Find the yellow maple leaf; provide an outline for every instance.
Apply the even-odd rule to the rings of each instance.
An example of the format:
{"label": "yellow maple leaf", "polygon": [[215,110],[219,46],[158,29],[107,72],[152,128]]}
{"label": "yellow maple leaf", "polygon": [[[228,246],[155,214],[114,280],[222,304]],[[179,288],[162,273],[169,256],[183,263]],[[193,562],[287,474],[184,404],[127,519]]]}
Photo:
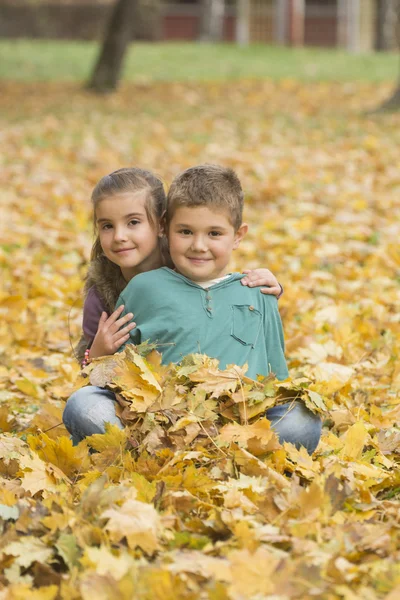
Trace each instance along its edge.
{"label": "yellow maple leaf", "polygon": [[354,374],[354,368],[350,366],[340,364],[331,362],[320,362],[311,371],[313,377],[319,382],[324,382],[324,394],[333,394],[345,386]]}
{"label": "yellow maple leaf", "polygon": [[153,506],[133,499],[128,499],[121,507],[107,510],[102,513],[101,517],[108,520],[105,529],[109,531],[113,540],[118,541],[126,537],[130,548],[134,549],[138,546],[147,553],[151,554],[159,548],[159,543],[158,538],[161,531],[161,523],[159,515]]}
{"label": "yellow maple leaf", "polygon": [[95,358],[89,365],[84,368],[83,374],[88,373],[90,384],[100,387],[106,387],[112,381],[117,365],[124,363],[120,354],[111,356]]}
{"label": "yellow maple leaf", "polygon": [[26,443],[22,440],[8,433],[3,433],[5,434],[0,434],[0,458],[7,464],[12,460],[19,460],[21,457],[30,455],[29,449]]}
{"label": "yellow maple leaf", "polygon": [[361,458],[363,451],[365,445],[370,438],[369,434],[364,424],[361,421],[357,422],[348,429],[345,435],[345,442],[342,450],[341,451],[342,456],[348,459],[357,459]]}
{"label": "yellow maple leaf", "polygon": [[109,449],[121,449],[126,443],[129,431],[126,429],[121,429],[116,425],[106,423],[105,428],[105,433],[101,434],[94,434],[85,438],[85,442],[91,447],[99,452]]}
{"label": "yellow maple leaf", "polygon": [[28,396],[38,399],[43,398],[44,394],[43,389],[35,383],[27,378],[19,379],[15,382],[16,387],[22,392]]}
{"label": "yellow maple leaf", "polygon": [[169,571],[176,574],[185,573],[192,573],[200,576],[206,579],[212,578],[216,580],[229,582],[233,579],[229,561],[225,558],[219,557],[208,556],[198,551],[178,551],[171,554],[171,563],[166,567]]}
{"label": "yellow maple leaf", "polygon": [[241,599],[256,597],[264,597],[268,594],[272,594],[275,589],[274,579],[273,575],[279,564],[280,558],[272,552],[263,547],[259,547],[253,554],[246,549],[231,552],[228,556],[231,564],[231,578],[232,582],[229,587],[229,592],[233,598]]}
{"label": "yellow maple leaf", "polygon": [[142,475],[138,473],[132,473],[131,480],[137,492],[137,500],[143,502],[151,503],[155,497],[157,486],[156,482],[150,482]]}
{"label": "yellow maple leaf", "polygon": [[71,437],[63,436],[56,439],[52,439],[43,433],[36,436],[28,436],[27,441],[32,450],[36,452],[41,459],[46,463],[50,463],[59,469],[69,477],[79,472],[87,470],[90,464],[90,460],[88,456],[87,451],[84,445],[74,447],[70,438]]}
{"label": "yellow maple leaf", "polygon": [[211,397],[219,398],[222,395],[229,395],[235,391],[240,382],[244,377],[247,370],[247,365],[241,367],[234,365],[228,365],[225,370],[220,370],[210,365],[206,363],[195,371],[189,374],[189,379],[193,382],[198,384],[200,388],[206,392],[211,392]]}
{"label": "yellow maple leaf", "polygon": [[123,362],[119,362],[115,368],[112,379],[112,385],[118,389],[122,397],[130,401],[132,409],[138,412],[145,412],[148,407],[154,402],[161,392],[161,387],[143,358],[128,347],[123,356]]}
{"label": "yellow maple leaf", "polygon": [[268,482],[279,490],[287,489],[290,485],[288,480],[276,470],[264,462],[253,455],[243,448],[238,448],[233,451],[233,455],[235,462],[240,468],[240,472],[247,475],[255,477],[265,477],[268,481]]}
{"label": "yellow maple leaf", "polygon": [[47,494],[57,491],[57,483],[64,481],[69,481],[66,475],[54,465],[50,464],[45,464],[36,454],[21,456],[20,463],[20,467],[22,472],[21,487],[25,490],[30,492],[32,496],[41,491]]}
{"label": "yellow maple leaf", "polygon": [[[8,587],[8,593],[4,600],[54,600],[57,598],[59,590],[58,586],[54,585],[47,586],[43,586],[38,589],[33,589],[27,584],[16,584]],[[2,596],[0,600],[3,600]]]}
{"label": "yellow maple leaf", "polygon": [[237,443],[241,446],[248,449],[251,453],[257,456],[276,449],[280,447],[276,434],[270,427],[270,423],[265,417],[250,425],[230,424],[225,425],[220,431],[217,441],[221,443],[229,445],[233,442]]}
{"label": "yellow maple leaf", "polygon": [[321,466],[319,462],[313,460],[313,459],[304,447],[298,449],[292,444],[285,442],[283,445],[288,459],[287,464],[288,470],[296,472],[309,479],[313,479],[321,470]]}
{"label": "yellow maple leaf", "polygon": [[162,370],[164,367],[161,366],[161,361],[156,359],[157,354],[160,357],[159,353],[149,355],[149,359],[152,358],[152,361],[145,359],[139,354],[135,351],[133,347],[128,345],[125,350],[126,358],[138,367],[140,371],[142,379],[148,383],[149,385],[154,387],[157,391],[161,391],[161,388],[154,374],[153,366],[158,368]]}
{"label": "yellow maple leaf", "polygon": [[3,555],[10,555],[15,557],[14,562],[20,566],[20,567],[27,568],[34,562],[41,562],[46,563],[53,553],[53,550],[40,540],[32,536],[26,536],[23,540],[9,543],[2,549]]}
{"label": "yellow maple leaf", "polygon": [[87,547],[83,556],[80,561],[83,567],[94,569],[98,575],[111,575],[118,581],[128,572],[134,573],[135,569],[135,562],[132,556],[122,549],[117,555],[110,551],[111,550],[103,545],[98,548],[94,547]]}

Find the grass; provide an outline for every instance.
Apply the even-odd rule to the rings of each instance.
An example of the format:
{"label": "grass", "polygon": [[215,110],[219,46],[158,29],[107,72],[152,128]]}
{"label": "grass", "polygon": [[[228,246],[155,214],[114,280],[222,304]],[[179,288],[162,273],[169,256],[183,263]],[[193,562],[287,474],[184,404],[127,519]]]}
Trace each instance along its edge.
{"label": "grass", "polygon": [[[131,46],[126,62],[124,80],[140,82],[157,81],[191,81],[228,80],[244,78],[270,78],[274,79],[293,78],[304,81],[324,80],[329,81],[358,81],[381,82],[396,79],[398,74],[398,56],[394,53],[373,53],[353,55],[341,50],[313,48],[292,49],[257,44],[243,48],[230,44],[179,43],[136,43]],[[20,81],[78,81],[87,79],[97,55],[99,44],[92,42],[77,42],[30,40],[0,40],[0,79]]]}

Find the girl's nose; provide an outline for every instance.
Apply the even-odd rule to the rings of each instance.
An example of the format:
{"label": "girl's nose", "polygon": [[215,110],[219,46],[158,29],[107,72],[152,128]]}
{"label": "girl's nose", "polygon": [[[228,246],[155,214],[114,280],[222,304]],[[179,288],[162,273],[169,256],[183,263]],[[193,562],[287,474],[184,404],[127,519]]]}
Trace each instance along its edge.
{"label": "girl's nose", "polygon": [[123,227],[115,227],[114,232],[114,237],[115,241],[123,241],[127,239],[126,233],[126,229]]}

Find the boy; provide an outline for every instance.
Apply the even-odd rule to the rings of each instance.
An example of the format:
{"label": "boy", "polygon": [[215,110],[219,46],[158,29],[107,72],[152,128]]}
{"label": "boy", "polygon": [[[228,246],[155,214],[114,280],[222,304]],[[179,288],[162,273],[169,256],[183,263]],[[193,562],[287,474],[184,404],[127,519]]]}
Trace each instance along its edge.
{"label": "boy", "polygon": [[[241,273],[228,273],[228,266],[232,251],[238,247],[248,228],[242,221],[243,194],[239,179],[231,169],[214,165],[201,165],[186,170],[175,178],[169,191],[165,226],[171,258],[176,270],[165,267],[138,275],[130,281],[117,302],[117,307],[125,304],[125,313],[134,312],[137,327],[129,333],[133,343],[138,344],[146,340],[159,343],[164,363],[179,362],[187,353],[200,352],[219,359],[221,370],[228,364],[248,365],[247,375],[252,378],[272,372],[281,380],[289,376],[284,354],[283,331],[275,297],[262,295],[258,290],[240,285]],[[305,446],[312,453],[318,444],[321,430],[321,420],[306,408],[303,403],[289,403],[270,409],[267,413],[281,440]]]}

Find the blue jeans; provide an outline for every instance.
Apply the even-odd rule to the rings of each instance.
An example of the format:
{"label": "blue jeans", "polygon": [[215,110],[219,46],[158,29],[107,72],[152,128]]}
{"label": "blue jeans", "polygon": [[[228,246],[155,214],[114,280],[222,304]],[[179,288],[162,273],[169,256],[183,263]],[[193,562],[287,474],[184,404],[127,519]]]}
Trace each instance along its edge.
{"label": "blue jeans", "polygon": [[[115,411],[115,395],[111,392],[99,387],[90,386],[78,389],[68,400],[63,415],[63,423],[72,436],[72,440],[75,446],[88,435],[105,432],[105,423],[109,422],[123,430],[124,426]],[[310,454],[316,449],[320,439],[322,423],[319,417],[306,408],[305,404],[300,401],[276,406],[267,411],[266,415],[279,438],[280,442],[291,442],[298,448],[304,446]]]}

